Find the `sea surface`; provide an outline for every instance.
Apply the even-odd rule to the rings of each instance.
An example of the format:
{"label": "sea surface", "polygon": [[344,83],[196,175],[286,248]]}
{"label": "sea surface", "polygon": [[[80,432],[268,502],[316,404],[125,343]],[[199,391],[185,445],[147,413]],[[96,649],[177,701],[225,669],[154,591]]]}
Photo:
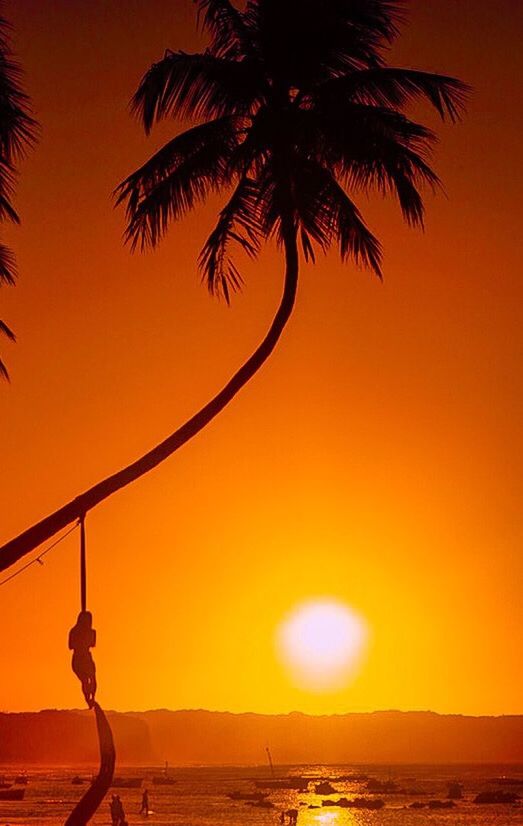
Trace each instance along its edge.
{"label": "sea surface", "polygon": [[[142,788],[112,790],[120,794],[129,824],[175,824],[179,826],[280,826],[280,813],[286,809],[299,809],[298,826],[492,826],[523,826],[523,766],[471,766],[461,765],[445,766],[405,765],[392,767],[351,765],[335,766],[302,765],[276,768],[277,777],[296,776],[311,778],[309,791],[278,790],[269,792],[269,798],[275,808],[262,809],[226,797],[230,793],[256,791],[254,781],[270,778],[267,767],[198,767],[169,769],[169,775],[177,782],[167,786],[153,785],[152,776],[161,774],[161,769],[152,767],[118,770],[118,777],[143,777]],[[45,769],[27,767],[27,785],[24,799],[18,802],[0,801],[0,826],[22,824],[53,826],[63,823],[74,804],[86,789],[91,778],[90,770],[71,767]],[[321,805],[323,800],[337,801],[341,797],[363,797],[384,799],[386,805],[379,811],[339,808]],[[463,798],[451,809],[437,810],[408,808],[414,801],[445,800],[452,781],[463,785]],[[365,782],[339,779],[354,772],[385,781],[392,780],[402,791],[386,794],[370,794],[365,788]],[[493,789],[519,793],[522,799],[518,804],[477,804],[472,801],[478,792]],[[109,794],[91,823],[110,824]],[[314,792],[314,785],[322,779],[329,779],[337,794],[319,795]],[[143,787],[149,790],[151,812],[147,818],[139,814]],[[0,778],[11,782],[21,767],[0,766]],[[498,785],[500,776],[522,781],[519,785]],[[70,782],[76,774],[85,779],[85,785],[74,785]]]}

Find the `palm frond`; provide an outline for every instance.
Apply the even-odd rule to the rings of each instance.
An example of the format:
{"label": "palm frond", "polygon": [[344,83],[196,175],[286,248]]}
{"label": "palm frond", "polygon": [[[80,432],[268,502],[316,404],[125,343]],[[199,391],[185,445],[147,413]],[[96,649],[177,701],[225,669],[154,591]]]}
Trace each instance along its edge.
{"label": "palm frond", "polygon": [[15,172],[11,163],[0,155],[0,220],[8,220],[14,223],[19,223],[19,217],[11,202],[14,190]]}
{"label": "palm frond", "polygon": [[333,102],[331,107],[324,106],[317,115],[318,129],[321,133],[320,146],[326,146],[325,155],[327,162],[350,188],[367,190],[375,188],[384,195],[392,193],[396,195],[406,221],[411,225],[423,226],[424,204],[419,188],[425,184],[434,189],[439,185],[439,179],[428,163],[435,136],[431,130],[411,120],[394,110],[360,104],[347,104]]}
{"label": "palm frond", "polygon": [[234,117],[224,117],[192,128],[179,135],[163,147],[145,164],[120,184],[115,193],[117,205],[125,201],[128,220],[126,239],[134,249],[139,242],[142,248],[155,246],[163,236],[170,221],[181,217],[212,190],[217,190],[230,182],[232,173],[228,164],[232,150],[237,145],[240,120]]}
{"label": "palm frond", "polygon": [[[11,330],[1,319],[0,322],[0,333],[6,336],[9,340],[14,341],[16,340],[14,333]],[[9,375],[6,367],[3,361],[0,358],[0,377],[5,380],[9,381]]]}
{"label": "palm frond", "polygon": [[215,118],[230,114],[246,114],[261,91],[258,73],[246,61],[236,62],[209,53],[195,54],[168,51],[162,60],[152,66],[143,78],[131,102],[131,109],[140,118],[147,134],[155,122],[167,117],[192,118]]}
{"label": "palm frond", "polygon": [[5,380],[10,381],[9,374],[5,365],[3,361],[0,358],[0,377],[4,379]]}
{"label": "palm frond", "polygon": [[1,319],[0,321],[0,332],[3,334],[13,342],[17,339],[15,335],[9,327]]}
{"label": "palm frond", "polygon": [[322,98],[330,97],[332,101],[346,100],[383,107],[404,107],[407,103],[420,98],[426,98],[444,120],[447,116],[453,123],[459,120],[463,113],[467,98],[471,91],[470,87],[453,77],[420,71],[391,67],[378,67],[350,73],[340,77],[330,79],[314,92],[316,99],[321,103]]}
{"label": "palm frond", "polygon": [[14,255],[10,249],[5,245],[0,243],[0,284],[13,285],[16,279],[16,264]]}
{"label": "palm frond", "polygon": [[396,36],[402,17],[403,3],[385,0],[286,0],[248,0],[244,17],[257,42],[257,48],[270,75],[277,86],[289,86],[304,91],[321,81],[349,70],[364,68],[381,64],[384,42],[389,42]]}
{"label": "palm frond", "polygon": [[311,240],[316,242],[325,252],[334,240],[338,243],[342,260],[352,257],[356,263],[370,268],[381,278],[381,248],[379,242],[368,228],[356,206],[328,169],[310,160],[305,160],[295,168],[293,187],[295,208],[300,223],[305,257],[310,257],[312,247]]}
{"label": "palm frond", "polygon": [[241,12],[228,0],[194,0],[198,7],[198,18],[202,20],[203,26],[211,33],[212,39],[210,50],[215,56],[238,59],[250,53],[252,47],[248,30]]}
{"label": "palm frond", "polygon": [[12,58],[9,39],[10,25],[4,18],[0,18],[0,156],[8,163],[19,160],[35,142],[37,133],[37,124],[30,113],[30,102],[21,85],[22,70],[16,61]]}
{"label": "palm frond", "polygon": [[259,219],[260,191],[257,183],[245,175],[240,181],[225,207],[220,212],[218,223],[203,247],[199,261],[203,276],[211,294],[223,296],[228,304],[230,303],[230,293],[238,290],[243,282],[240,272],[230,256],[229,252],[231,241],[237,244],[252,258],[258,253],[263,232]]}

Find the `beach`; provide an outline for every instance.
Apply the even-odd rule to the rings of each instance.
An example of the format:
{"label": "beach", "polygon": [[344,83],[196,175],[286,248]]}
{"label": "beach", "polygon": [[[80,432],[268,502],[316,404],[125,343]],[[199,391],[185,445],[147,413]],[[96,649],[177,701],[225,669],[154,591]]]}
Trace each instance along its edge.
{"label": "beach", "polygon": [[[297,808],[299,826],[406,826],[439,825],[454,826],[523,826],[523,804],[476,804],[473,799],[482,791],[496,789],[523,794],[523,767],[502,765],[406,766],[334,766],[303,765],[276,768],[277,780],[300,777],[310,781],[306,792],[290,789],[260,789],[255,783],[272,782],[267,767],[182,767],[168,770],[172,785],[155,785],[152,778],[162,776],[159,767],[135,767],[116,770],[119,779],[142,778],[142,787],[112,789],[91,823],[101,825],[111,823],[109,804],[112,792],[120,794],[129,825],[139,823],[190,826],[279,826],[281,811]],[[94,767],[27,767],[27,784],[23,801],[0,801],[0,825],[27,824],[34,826],[56,826],[63,823],[74,804],[88,786]],[[461,783],[463,796],[451,808],[429,809],[429,800],[446,801],[451,783]],[[329,805],[344,797],[349,801],[359,798],[384,801],[383,809],[375,810]],[[242,800],[232,800],[227,796],[236,792],[248,794],[262,791],[275,808],[260,808]],[[352,775],[364,776],[398,788],[384,794],[367,790],[368,780],[345,779]],[[139,813],[143,788],[148,788],[151,812],[147,818]],[[321,781],[328,781],[336,791],[331,794],[316,794],[315,787]],[[7,780],[20,772],[20,767],[2,766],[0,772]],[[502,785],[500,778],[521,779],[521,784]],[[76,775],[84,780],[84,785],[74,785],[71,781]],[[410,808],[416,802],[425,808]]]}

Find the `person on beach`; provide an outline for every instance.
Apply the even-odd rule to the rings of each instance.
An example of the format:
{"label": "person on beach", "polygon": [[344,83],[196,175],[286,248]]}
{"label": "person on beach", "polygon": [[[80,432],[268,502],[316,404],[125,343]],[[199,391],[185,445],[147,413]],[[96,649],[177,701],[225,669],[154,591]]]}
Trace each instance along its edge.
{"label": "person on beach", "polygon": [[92,614],[88,611],[81,611],[78,616],[76,624],[69,633],[69,649],[73,650],[72,663],[72,669],[81,682],[84,695],[88,706],[92,708],[95,702],[96,684],[96,667],[90,649],[96,646],[96,632],[92,627]]}
{"label": "person on beach", "polygon": [[149,813],[149,803],[148,790],[144,789],[142,797],[142,801],[141,806],[140,813],[147,817]]}
{"label": "person on beach", "polygon": [[116,817],[116,820],[113,819],[114,826],[127,826],[127,823],[123,806],[121,799],[119,795],[113,795],[114,805],[114,816],[113,814],[112,803],[111,806],[111,813],[113,817]]}
{"label": "person on beach", "polygon": [[118,804],[118,799],[117,795],[113,794],[111,799],[110,808],[111,817],[113,826],[118,826],[119,820],[119,816],[120,808]]}

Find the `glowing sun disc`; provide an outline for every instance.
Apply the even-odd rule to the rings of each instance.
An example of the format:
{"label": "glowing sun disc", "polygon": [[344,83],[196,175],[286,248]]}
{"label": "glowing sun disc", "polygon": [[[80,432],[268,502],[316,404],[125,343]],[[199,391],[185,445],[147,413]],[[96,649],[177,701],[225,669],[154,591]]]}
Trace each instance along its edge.
{"label": "glowing sun disc", "polygon": [[344,603],[332,598],[310,600],[295,607],[283,620],[277,630],[276,645],[278,656],[293,682],[299,687],[313,691],[334,691],[346,685],[355,674],[364,652],[368,636],[367,627],[363,619]]}

